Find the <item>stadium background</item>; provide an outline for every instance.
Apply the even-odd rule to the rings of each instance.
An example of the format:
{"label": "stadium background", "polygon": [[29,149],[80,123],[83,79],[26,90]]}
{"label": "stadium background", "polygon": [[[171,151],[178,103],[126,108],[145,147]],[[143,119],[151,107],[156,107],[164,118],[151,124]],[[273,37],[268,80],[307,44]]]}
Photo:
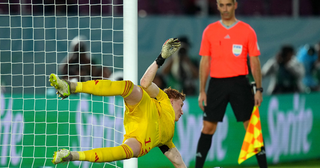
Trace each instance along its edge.
{"label": "stadium background", "polygon": [[[62,17],[58,19],[51,15],[31,21],[33,17],[13,15],[9,21],[8,16],[0,15],[1,38],[0,42],[1,58],[1,81],[7,91],[4,96],[19,93],[34,93],[40,95],[46,91],[44,82],[33,82],[37,81],[44,81],[49,72],[57,71],[55,63],[59,63],[67,53],[69,43],[60,39],[71,39],[78,34],[79,30],[69,31],[59,31],[59,26],[64,27],[67,20],[70,26],[78,20],[72,21],[72,17]],[[260,109],[264,135],[266,139],[268,162],[272,164],[301,160],[320,159],[319,150],[316,144],[320,138],[317,133],[319,126],[317,125],[320,120],[319,111],[316,100],[320,93],[313,93],[309,94],[299,94],[272,96],[265,96],[263,104]],[[198,53],[203,29],[210,23],[219,19],[215,12],[211,12],[210,15],[204,16],[179,13],[160,14],[152,13],[145,15],[140,15],[138,22],[138,44],[139,66],[138,73],[139,79],[145,70],[159,52],[163,41],[168,38],[187,34],[192,44],[191,52],[192,57],[199,59]],[[314,44],[320,40],[320,23],[319,16],[311,13],[298,16],[266,13],[256,14],[247,14],[240,8],[243,13],[239,12],[237,18],[250,24],[256,31],[261,51],[260,61],[262,65],[277,52],[282,44],[291,44],[298,48],[305,44]],[[215,148],[211,149],[211,153],[208,157],[210,166],[220,163],[224,166],[236,165],[236,160],[239,153],[244,132],[236,130],[239,125],[235,122],[229,107],[227,114],[227,125],[221,126],[219,134],[226,139],[214,139]],[[177,124],[175,142],[190,167],[194,164],[194,145],[200,133],[201,123],[201,112],[197,106],[196,97],[190,97],[185,108],[186,113],[182,122]],[[146,167],[151,164],[166,167],[170,163],[159,160],[155,163],[153,157],[163,157],[156,148],[152,154],[139,160],[139,166]],[[83,28],[82,35],[89,35],[88,24],[95,25],[102,19],[97,17],[84,17],[79,23],[79,28]],[[122,33],[117,34],[102,34],[98,32],[90,32],[91,40],[102,39],[108,39],[112,36],[114,40],[122,39]],[[99,53],[103,50],[112,50],[108,44],[102,45],[91,45],[91,52]],[[10,112],[3,110],[10,106],[9,101],[1,103],[1,122]],[[104,59],[104,66],[121,66],[121,61],[110,64],[113,60],[110,56],[105,56],[111,59]],[[33,157],[41,157],[44,151],[33,148]],[[112,24],[114,29],[122,28],[122,18]],[[42,108],[40,100],[36,106],[37,112],[48,110],[47,106]],[[1,128],[2,153],[4,149],[4,127]],[[44,41],[35,44],[32,39],[36,39],[38,34],[46,37],[38,37]],[[29,75],[34,73],[34,76],[25,78],[23,83],[17,76]],[[4,27],[10,24],[22,28],[15,30]],[[249,165],[256,164],[254,158],[244,163]],[[34,55],[32,51],[46,51],[45,57],[42,53]],[[263,79],[263,88],[268,87],[268,79]],[[32,122],[45,120],[38,119],[35,112]],[[110,21],[106,20],[102,24],[106,27],[110,26]],[[13,111],[12,116],[18,116],[19,108]],[[117,45],[116,51],[122,54],[122,47]],[[29,87],[37,85],[37,89],[27,89],[19,86]],[[17,101],[14,107],[28,108],[23,106]],[[15,39],[13,44],[4,39],[8,38]],[[8,50],[21,50],[25,52],[8,52]],[[39,34],[32,29],[38,25]],[[195,123],[194,128],[188,127],[189,123]],[[179,140],[188,138],[187,143]],[[101,56],[93,54],[92,56],[98,58]],[[43,164],[43,158],[38,162]],[[3,162],[2,167],[9,162]],[[53,42],[42,43],[46,40]],[[22,66],[19,62],[27,63]],[[15,89],[9,88],[15,85]],[[280,124],[281,121],[288,124]],[[36,128],[33,124],[30,128]],[[47,166],[52,166],[49,162]],[[58,145],[58,142],[52,144]],[[17,63],[13,64],[7,62]]]}

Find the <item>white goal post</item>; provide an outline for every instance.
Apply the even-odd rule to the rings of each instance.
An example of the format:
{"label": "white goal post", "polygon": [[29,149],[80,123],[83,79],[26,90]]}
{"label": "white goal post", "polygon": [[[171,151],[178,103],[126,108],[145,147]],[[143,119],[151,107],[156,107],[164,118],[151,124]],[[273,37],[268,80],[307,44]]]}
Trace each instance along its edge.
{"label": "white goal post", "polygon": [[[138,23],[137,14],[138,4],[137,0],[124,0],[123,5],[123,23],[124,51],[123,50],[124,58],[123,64],[124,72],[124,79],[127,80],[131,80],[134,84],[138,84],[138,50]],[[124,161],[124,168],[137,168],[138,166],[138,159],[136,158],[132,158]]]}

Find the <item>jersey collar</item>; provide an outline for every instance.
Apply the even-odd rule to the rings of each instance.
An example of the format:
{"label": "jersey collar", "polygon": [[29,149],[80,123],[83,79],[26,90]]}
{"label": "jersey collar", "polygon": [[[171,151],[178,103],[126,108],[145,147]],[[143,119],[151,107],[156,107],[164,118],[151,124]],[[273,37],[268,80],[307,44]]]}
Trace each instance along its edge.
{"label": "jersey collar", "polygon": [[221,25],[227,29],[229,29],[236,25],[239,21],[237,19],[236,22],[235,21],[232,25],[228,26],[225,26],[227,25],[223,24],[222,20],[220,20]]}

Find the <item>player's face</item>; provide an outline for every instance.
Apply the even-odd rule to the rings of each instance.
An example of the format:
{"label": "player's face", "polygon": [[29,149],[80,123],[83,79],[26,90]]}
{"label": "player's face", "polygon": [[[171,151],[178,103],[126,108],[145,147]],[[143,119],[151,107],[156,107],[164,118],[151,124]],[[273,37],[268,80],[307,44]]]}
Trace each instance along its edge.
{"label": "player's face", "polygon": [[173,108],[175,112],[175,121],[178,121],[181,116],[183,115],[183,111],[182,108],[184,103],[183,103],[182,99],[172,99],[171,101]]}
{"label": "player's face", "polygon": [[232,0],[218,0],[217,3],[217,7],[220,12],[221,16],[221,18],[227,20],[232,19],[235,15],[235,10],[237,7],[237,2],[235,2]]}

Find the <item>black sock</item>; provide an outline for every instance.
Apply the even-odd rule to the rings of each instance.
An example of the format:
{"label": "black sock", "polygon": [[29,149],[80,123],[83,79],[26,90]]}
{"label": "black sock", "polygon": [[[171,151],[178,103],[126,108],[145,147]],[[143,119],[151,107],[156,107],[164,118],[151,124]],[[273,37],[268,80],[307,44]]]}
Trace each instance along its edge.
{"label": "black sock", "polygon": [[207,154],[211,146],[212,140],[213,135],[210,135],[201,133],[201,135],[198,142],[196,157],[195,168],[202,168],[204,164]]}
{"label": "black sock", "polygon": [[256,154],[256,159],[257,157],[258,164],[260,168],[265,168],[269,167],[267,165],[266,153],[264,145],[262,148],[261,146],[261,150],[260,152]]}

